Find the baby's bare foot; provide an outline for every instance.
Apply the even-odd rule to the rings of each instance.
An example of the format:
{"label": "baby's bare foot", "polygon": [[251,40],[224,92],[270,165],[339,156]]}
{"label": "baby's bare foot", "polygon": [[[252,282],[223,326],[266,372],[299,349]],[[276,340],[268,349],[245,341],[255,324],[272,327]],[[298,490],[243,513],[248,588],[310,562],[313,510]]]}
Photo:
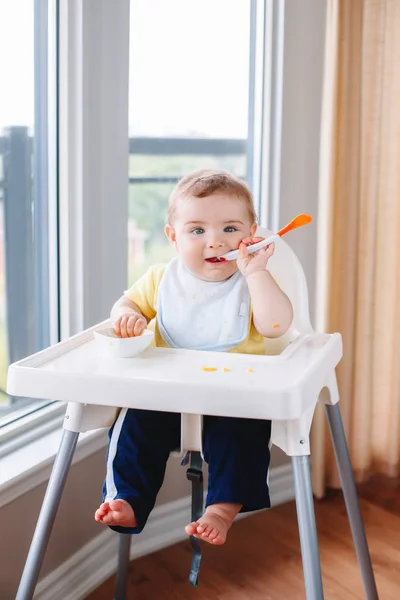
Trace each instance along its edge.
{"label": "baby's bare foot", "polygon": [[217,503],[209,506],[202,517],[196,522],[191,523],[185,527],[186,533],[206,542],[217,545],[221,545],[225,543],[228,531],[230,528],[234,519],[240,510],[242,505],[226,503]]}
{"label": "baby's bare foot", "polygon": [[136,527],[137,523],[135,515],[133,510],[129,503],[124,500],[118,499],[102,503],[95,514],[95,520],[109,526]]}

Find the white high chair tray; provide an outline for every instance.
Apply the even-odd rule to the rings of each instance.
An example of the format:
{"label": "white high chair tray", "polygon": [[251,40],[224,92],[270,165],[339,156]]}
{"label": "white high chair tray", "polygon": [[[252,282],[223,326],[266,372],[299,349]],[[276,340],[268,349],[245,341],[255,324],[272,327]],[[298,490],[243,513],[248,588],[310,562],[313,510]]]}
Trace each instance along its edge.
{"label": "white high chair tray", "polygon": [[311,406],[315,405],[315,399],[342,356],[341,336],[337,334],[311,334],[302,335],[277,356],[258,356],[241,354],[156,348],[150,348],[137,357],[118,359],[103,354],[93,338],[93,331],[110,322],[106,321],[66,340],[11,365],[8,371],[7,391],[10,395],[100,405],[137,408],[173,412],[253,418],[284,419],[297,419]]}

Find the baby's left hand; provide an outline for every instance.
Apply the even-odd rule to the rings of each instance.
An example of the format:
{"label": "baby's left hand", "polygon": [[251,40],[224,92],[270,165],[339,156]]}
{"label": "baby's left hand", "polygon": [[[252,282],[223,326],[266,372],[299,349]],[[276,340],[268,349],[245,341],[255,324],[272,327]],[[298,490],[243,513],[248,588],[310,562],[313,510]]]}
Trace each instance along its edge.
{"label": "baby's left hand", "polygon": [[250,238],[250,237],[242,240],[239,246],[239,257],[237,260],[238,267],[242,275],[246,277],[256,272],[265,270],[269,259],[273,255],[275,247],[274,242],[252,254],[248,254],[247,247],[263,240],[264,238],[256,237],[258,238]]}

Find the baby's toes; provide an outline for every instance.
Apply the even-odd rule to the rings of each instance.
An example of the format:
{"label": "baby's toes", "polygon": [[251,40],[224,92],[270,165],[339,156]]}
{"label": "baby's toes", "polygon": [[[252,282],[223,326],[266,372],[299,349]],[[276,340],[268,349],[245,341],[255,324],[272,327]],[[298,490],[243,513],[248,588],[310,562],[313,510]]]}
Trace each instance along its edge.
{"label": "baby's toes", "polygon": [[218,529],[214,528],[213,527],[209,533],[209,536],[208,536],[211,541],[213,541],[218,537],[220,533]]}
{"label": "baby's toes", "polygon": [[207,538],[209,537],[211,533],[214,529],[212,525],[204,524],[203,523],[202,530],[203,531],[199,531],[199,527],[197,530],[199,534],[201,534],[202,537]]}
{"label": "baby's toes", "polygon": [[115,512],[119,512],[123,510],[124,508],[124,502],[118,499],[110,501],[109,506],[111,511]]}
{"label": "baby's toes", "polygon": [[196,522],[192,522],[185,527],[185,530],[188,535],[194,535],[196,532],[198,528],[199,524]]}
{"label": "baby's toes", "polygon": [[101,520],[103,524],[109,525],[113,524],[115,520],[115,516],[113,512],[111,511],[109,512],[103,516]]}
{"label": "baby's toes", "polygon": [[97,521],[101,521],[105,515],[109,512],[109,508],[108,504],[104,504],[100,506],[95,513],[95,520]]}
{"label": "baby's toes", "polygon": [[216,535],[212,537],[210,534],[210,538],[215,545],[220,545],[224,543],[225,541],[224,537],[222,536],[220,531],[216,530]]}

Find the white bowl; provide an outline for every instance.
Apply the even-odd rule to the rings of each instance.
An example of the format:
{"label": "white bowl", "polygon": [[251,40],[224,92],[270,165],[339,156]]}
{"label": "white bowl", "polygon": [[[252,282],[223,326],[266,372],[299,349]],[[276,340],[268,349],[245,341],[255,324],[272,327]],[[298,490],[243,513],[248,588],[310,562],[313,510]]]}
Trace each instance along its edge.
{"label": "white bowl", "polygon": [[93,332],[96,343],[107,353],[112,356],[120,358],[130,358],[138,355],[149,347],[154,337],[154,332],[147,329],[146,328],[140,336],[124,338],[119,338],[113,329],[101,329]]}

